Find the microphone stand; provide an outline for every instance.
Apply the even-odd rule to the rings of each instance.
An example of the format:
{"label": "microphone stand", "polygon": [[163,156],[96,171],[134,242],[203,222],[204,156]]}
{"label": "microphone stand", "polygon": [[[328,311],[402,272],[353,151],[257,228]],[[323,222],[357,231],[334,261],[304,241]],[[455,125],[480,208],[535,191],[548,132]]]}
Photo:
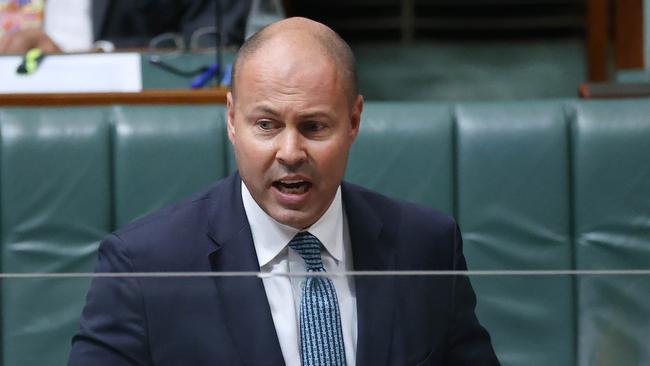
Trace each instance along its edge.
{"label": "microphone stand", "polygon": [[222,73],[223,69],[222,65],[223,59],[222,51],[223,41],[222,37],[223,31],[222,27],[223,25],[223,13],[221,7],[221,0],[216,0],[215,10],[216,8],[215,25],[217,34],[216,57],[216,67],[215,76],[217,81],[217,85],[220,85],[222,78]]}

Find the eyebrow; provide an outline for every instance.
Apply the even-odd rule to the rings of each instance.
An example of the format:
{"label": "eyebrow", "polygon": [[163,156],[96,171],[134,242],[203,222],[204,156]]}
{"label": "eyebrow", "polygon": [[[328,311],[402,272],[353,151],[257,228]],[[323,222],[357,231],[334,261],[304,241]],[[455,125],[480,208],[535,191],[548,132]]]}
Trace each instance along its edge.
{"label": "eyebrow", "polygon": [[[315,110],[317,111],[308,111],[303,113],[299,112],[298,115],[299,119],[309,119],[322,117],[323,118],[333,119],[334,117],[329,113],[325,111]],[[255,114],[260,113],[268,114],[274,117],[279,117],[280,113],[275,109],[270,106],[266,105],[260,105],[253,107],[250,111],[251,114]]]}
{"label": "eyebrow", "polygon": [[299,113],[299,117],[302,119],[309,119],[321,117],[331,119],[333,118],[329,113],[322,111],[315,111],[313,112]]}
{"label": "eyebrow", "polygon": [[279,114],[276,110],[269,106],[265,105],[260,105],[253,107],[250,111],[250,113],[263,113],[272,115],[276,118]]}

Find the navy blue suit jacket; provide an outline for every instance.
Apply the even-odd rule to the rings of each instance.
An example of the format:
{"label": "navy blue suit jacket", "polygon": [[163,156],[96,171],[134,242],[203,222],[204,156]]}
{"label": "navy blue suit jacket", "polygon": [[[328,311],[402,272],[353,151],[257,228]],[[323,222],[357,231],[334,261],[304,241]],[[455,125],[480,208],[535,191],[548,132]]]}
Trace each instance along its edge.
{"label": "navy blue suit jacket", "polygon": [[[255,277],[193,278],[96,278],[91,285],[81,320],[80,330],[73,340],[69,365],[229,365],[284,365],[283,358],[261,279]],[[358,319],[357,365],[498,365],[487,333],[474,315],[475,296],[467,277],[449,276],[431,278],[417,277],[360,277],[355,277]],[[99,248],[98,272],[161,272],[260,271],[249,226],[241,198],[240,177],[236,174],[219,182],[206,193],[136,221],[106,238]],[[342,183],[342,195],[349,225],[355,270],[466,270],[459,231],[453,220],[432,210],[396,201],[348,183]]]}

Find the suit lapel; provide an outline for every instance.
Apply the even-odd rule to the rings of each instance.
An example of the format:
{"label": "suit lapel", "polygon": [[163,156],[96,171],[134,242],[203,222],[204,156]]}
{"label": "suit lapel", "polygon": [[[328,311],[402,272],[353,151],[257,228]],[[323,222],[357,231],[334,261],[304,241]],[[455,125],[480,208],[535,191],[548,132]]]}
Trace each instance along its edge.
{"label": "suit lapel", "polygon": [[[261,279],[254,277],[222,277],[215,280],[223,306],[225,320],[244,365],[282,365],[284,362],[267,298]],[[256,272],[260,271],[250,229],[241,198],[241,180],[237,174],[227,179],[226,188],[219,195],[210,211],[210,231],[208,235],[212,240],[208,253],[213,271],[247,271]]]}
{"label": "suit lapel", "polygon": [[[393,328],[395,301],[395,282],[393,277],[387,276],[355,276],[358,326],[357,353],[356,361],[357,366],[372,365],[384,365],[388,363]],[[395,266],[395,256],[393,244],[383,228],[383,223],[377,214],[369,205],[354,186],[343,183],[342,190],[345,209],[348,220],[353,256],[354,270],[361,271],[394,270]]]}

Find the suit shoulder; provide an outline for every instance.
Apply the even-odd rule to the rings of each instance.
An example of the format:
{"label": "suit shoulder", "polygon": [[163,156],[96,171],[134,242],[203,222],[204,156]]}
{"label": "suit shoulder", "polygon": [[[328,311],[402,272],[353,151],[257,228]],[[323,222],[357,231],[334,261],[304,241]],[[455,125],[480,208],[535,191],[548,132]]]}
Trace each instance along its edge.
{"label": "suit shoulder", "polygon": [[113,232],[117,236],[126,241],[137,242],[149,242],[155,239],[166,243],[166,239],[201,229],[207,228],[210,212],[213,207],[219,206],[225,197],[231,194],[230,190],[236,181],[236,177],[230,176],[219,181],[207,189],[178,202],[160,209],[136,219]]}
{"label": "suit shoulder", "polygon": [[114,231],[117,236],[128,235],[130,232],[145,228],[152,225],[156,225],[179,215],[185,215],[190,214],[195,210],[199,209],[214,196],[219,187],[219,183],[208,189],[169,205],[161,208],[137,218]]}
{"label": "suit shoulder", "polygon": [[353,214],[352,220],[348,215],[349,222],[358,225],[365,225],[367,221],[372,225],[381,224],[381,239],[394,249],[398,259],[398,268],[402,270],[448,270],[454,268],[454,252],[460,248],[459,234],[455,220],[449,216],[429,207],[388,197],[382,194],[360,187],[346,184],[348,202],[352,206],[347,215]]}
{"label": "suit shoulder", "polygon": [[456,227],[456,221],[450,216],[435,209],[419,204],[390,197],[375,191],[350,183],[345,183],[345,188],[351,192],[361,196],[371,207],[376,212],[385,219],[390,218],[393,222],[398,216],[401,224],[414,225],[422,227],[443,228],[447,229]]}
{"label": "suit shoulder", "polygon": [[114,237],[120,239],[110,242],[111,235],[101,243],[100,249],[105,246],[113,252],[120,252],[131,261],[134,271],[187,271],[191,269],[203,268],[207,264],[203,263],[210,239],[208,235],[211,218],[215,212],[214,208],[221,204],[225,198],[232,195],[231,188],[236,181],[226,178],[205,191],[196,194],[184,200],[144,216],[113,232]]}

